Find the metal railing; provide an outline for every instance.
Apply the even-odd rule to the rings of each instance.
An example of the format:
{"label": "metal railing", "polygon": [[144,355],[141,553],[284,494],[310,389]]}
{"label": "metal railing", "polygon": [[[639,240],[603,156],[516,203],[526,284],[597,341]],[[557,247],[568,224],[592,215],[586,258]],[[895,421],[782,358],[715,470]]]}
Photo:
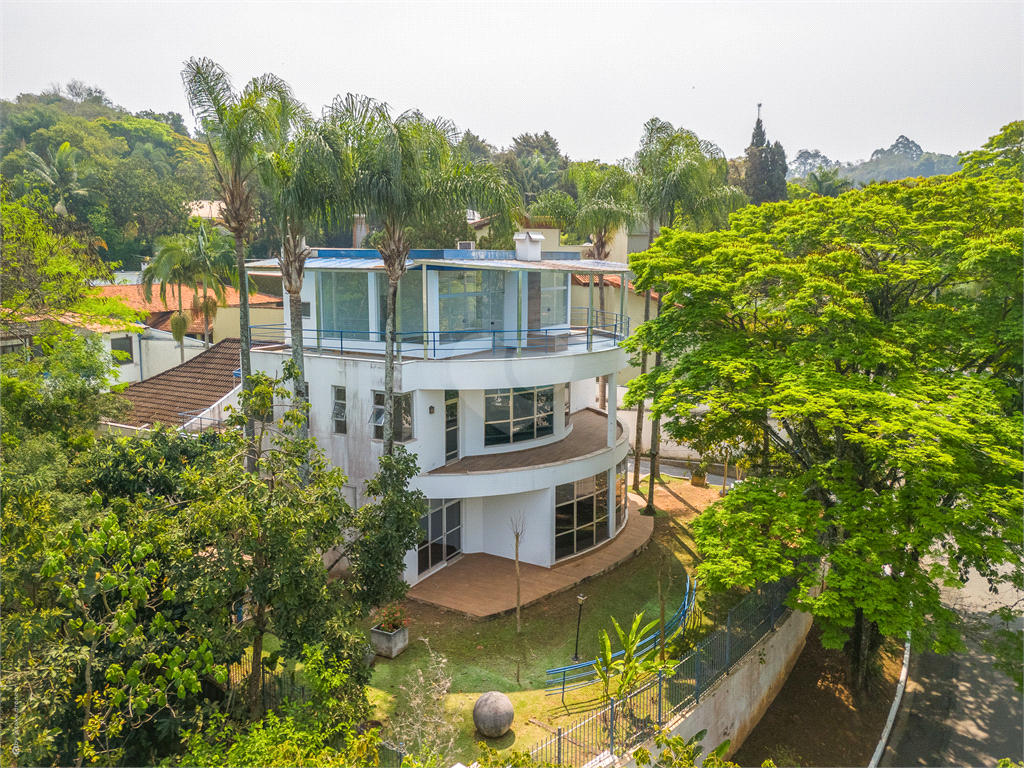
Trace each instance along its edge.
{"label": "metal railing", "polygon": [[[629,335],[629,317],[612,312],[575,307],[570,310],[568,323],[541,328],[478,330],[410,331],[396,332],[396,354],[400,360],[403,355],[434,359],[489,352],[493,355],[506,355],[513,350],[520,354],[551,354],[570,350],[581,351],[615,346]],[[325,329],[304,327],[302,337],[303,348],[320,352],[362,352],[384,353],[384,333],[364,330]],[[252,349],[290,349],[290,326],[280,324],[250,326]]]}
{"label": "metal railing", "polygon": [[712,686],[762,638],[773,630],[787,612],[784,602],[795,582],[787,580],[768,585],[762,585],[729,611],[725,626],[697,643],[692,651],[671,667],[646,679],[619,701],[614,697],[599,711],[585,716],[569,727],[558,728],[556,733],[533,747],[529,753],[538,762],[569,766],[601,765],[625,754],[651,737],[663,726],[684,710],[699,703],[701,694]]}
{"label": "metal railing", "polygon": [[[563,701],[565,692],[590,685],[598,680],[598,675],[592,660],[576,664],[547,670],[547,695],[561,694]],[[683,599],[677,611],[666,621],[664,633],[667,644],[680,629],[685,631],[689,623],[692,629],[692,622],[700,619],[694,609],[696,594],[696,585],[692,578],[687,576],[686,588]],[[637,656],[643,656],[655,648],[661,636],[660,629],[641,639],[635,652]],[[612,654],[612,659],[617,659],[624,655],[624,649]]]}

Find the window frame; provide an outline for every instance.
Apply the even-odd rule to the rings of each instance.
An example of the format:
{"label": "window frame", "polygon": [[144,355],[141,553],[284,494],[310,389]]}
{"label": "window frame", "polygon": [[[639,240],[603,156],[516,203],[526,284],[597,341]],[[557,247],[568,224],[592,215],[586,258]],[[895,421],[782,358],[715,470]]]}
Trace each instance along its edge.
{"label": "window frame", "polygon": [[[513,388],[488,389],[484,391],[484,447],[490,447],[515,444],[554,436],[554,400],[555,384],[545,386]],[[507,417],[499,418],[489,418],[488,413],[490,406],[488,399],[508,397]],[[517,407],[522,407],[528,393],[532,402],[532,413],[528,415],[517,415]],[[546,410],[541,410],[541,401],[539,396],[540,392],[549,392]],[[497,429],[500,424],[506,427],[503,431]],[[542,427],[542,420],[546,420],[547,424]],[[500,439],[503,434],[508,439]],[[539,434],[543,428],[544,434]]]}
{"label": "window frame", "polygon": [[[393,397],[393,415],[400,415],[407,410],[398,403],[406,398],[408,417],[408,434],[404,433],[406,424],[403,420],[395,419],[395,443],[406,443],[415,440],[414,417],[412,392],[404,393],[394,392]],[[373,440],[384,440],[383,430],[385,414],[384,391],[372,391],[373,403],[370,420],[374,428]]]}
{"label": "window frame", "polygon": [[[123,366],[134,364],[134,341],[132,335],[128,335],[110,338],[110,345],[112,356],[116,364]],[[115,349],[114,342],[123,342],[127,341],[128,349]],[[124,352],[128,354],[128,359],[120,359],[115,355],[112,354],[115,352]]]}
{"label": "window frame", "polygon": [[[333,422],[333,434],[347,435],[347,395],[345,386],[332,386],[333,398],[332,418]],[[341,406],[341,416],[338,415],[339,405]],[[342,426],[339,431],[339,424]],[[341,397],[338,396],[340,392]]]}
{"label": "window frame", "polygon": [[[566,559],[587,551],[607,541],[610,537],[608,525],[608,475],[607,470],[594,476],[581,479],[571,483],[560,484],[555,487],[554,520],[555,524],[554,549],[555,561]],[[560,527],[559,513],[560,509],[563,519],[568,512],[572,515],[572,527]],[[559,554],[559,546],[567,541],[572,541],[572,549]],[[568,492],[572,494],[571,498],[565,497]],[[581,542],[586,544],[581,547]]]}

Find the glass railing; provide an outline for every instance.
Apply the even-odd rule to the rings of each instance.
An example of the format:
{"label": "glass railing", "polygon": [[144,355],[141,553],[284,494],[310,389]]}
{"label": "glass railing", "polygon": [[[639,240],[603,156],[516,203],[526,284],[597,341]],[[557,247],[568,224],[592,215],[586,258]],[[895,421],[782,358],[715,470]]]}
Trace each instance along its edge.
{"label": "glass railing", "polygon": [[[403,331],[395,334],[397,356],[443,359],[466,356],[485,356],[504,357],[586,352],[614,347],[629,335],[629,317],[612,312],[573,307],[570,312],[568,323],[541,328],[477,330]],[[309,351],[332,353],[362,352],[384,354],[384,334],[364,330],[340,330],[303,327],[302,346]],[[282,324],[250,326],[252,349],[291,349],[290,327]]]}

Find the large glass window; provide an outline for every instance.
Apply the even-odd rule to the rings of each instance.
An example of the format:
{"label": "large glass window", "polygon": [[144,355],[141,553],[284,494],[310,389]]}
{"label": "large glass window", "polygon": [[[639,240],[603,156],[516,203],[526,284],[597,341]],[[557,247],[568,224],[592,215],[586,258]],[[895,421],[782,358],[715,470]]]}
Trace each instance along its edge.
{"label": "large glass window", "polygon": [[603,472],[593,477],[555,487],[555,560],[576,554],[608,539],[608,473]]}
{"label": "large glass window", "polygon": [[567,310],[568,306],[568,273],[545,271],[541,273],[541,294],[540,321],[541,327],[547,327],[566,324],[568,320]]}
{"label": "large glass window", "polygon": [[320,273],[320,288],[321,294],[319,300],[321,337],[325,339],[342,338],[346,341],[351,340],[367,340],[369,336],[369,286],[367,273],[351,271],[324,271]]}
{"label": "large glass window", "polygon": [[442,270],[439,274],[439,317],[442,342],[453,342],[490,335],[490,332],[504,330],[504,293],[505,273],[493,270]]}
{"label": "large glass window", "polygon": [[[412,393],[399,394],[395,393],[393,401],[394,442],[406,442],[413,439]],[[374,438],[384,440],[385,396],[383,392],[373,392],[374,404],[371,419],[374,426]]]}
{"label": "large glass window", "polygon": [[619,531],[625,523],[628,517],[627,474],[628,467],[627,462],[624,458],[616,468],[615,483],[616,501],[614,523],[614,531]]}
{"label": "large glass window", "polygon": [[496,389],[485,390],[485,446],[509,444],[551,435],[553,431],[554,386],[534,388]]}
{"label": "large glass window", "polygon": [[[398,294],[396,301],[396,333],[401,334],[417,333],[422,334],[423,324],[422,269],[415,269],[406,272],[400,280]],[[388,278],[384,272],[378,272],[376,276],[378,303],[379,333],[383,335],[386,331]]]}
{"label": "large glass window", "polygon": [[421,540],[418,546],[418,573],[421,574],[460,553],[461,549],[461,499],[431,499],[429,512],[420,519]]}

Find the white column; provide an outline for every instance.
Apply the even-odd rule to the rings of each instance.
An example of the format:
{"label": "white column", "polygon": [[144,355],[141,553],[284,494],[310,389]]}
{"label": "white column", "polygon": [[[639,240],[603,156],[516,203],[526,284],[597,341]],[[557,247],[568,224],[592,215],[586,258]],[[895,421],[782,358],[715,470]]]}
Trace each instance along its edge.
{"label": "white column", "polygon": [[614,447],[617,435],[617,372],[614,372],[607,376],[607,407],[608,419],[607,444],[609,448]]}

